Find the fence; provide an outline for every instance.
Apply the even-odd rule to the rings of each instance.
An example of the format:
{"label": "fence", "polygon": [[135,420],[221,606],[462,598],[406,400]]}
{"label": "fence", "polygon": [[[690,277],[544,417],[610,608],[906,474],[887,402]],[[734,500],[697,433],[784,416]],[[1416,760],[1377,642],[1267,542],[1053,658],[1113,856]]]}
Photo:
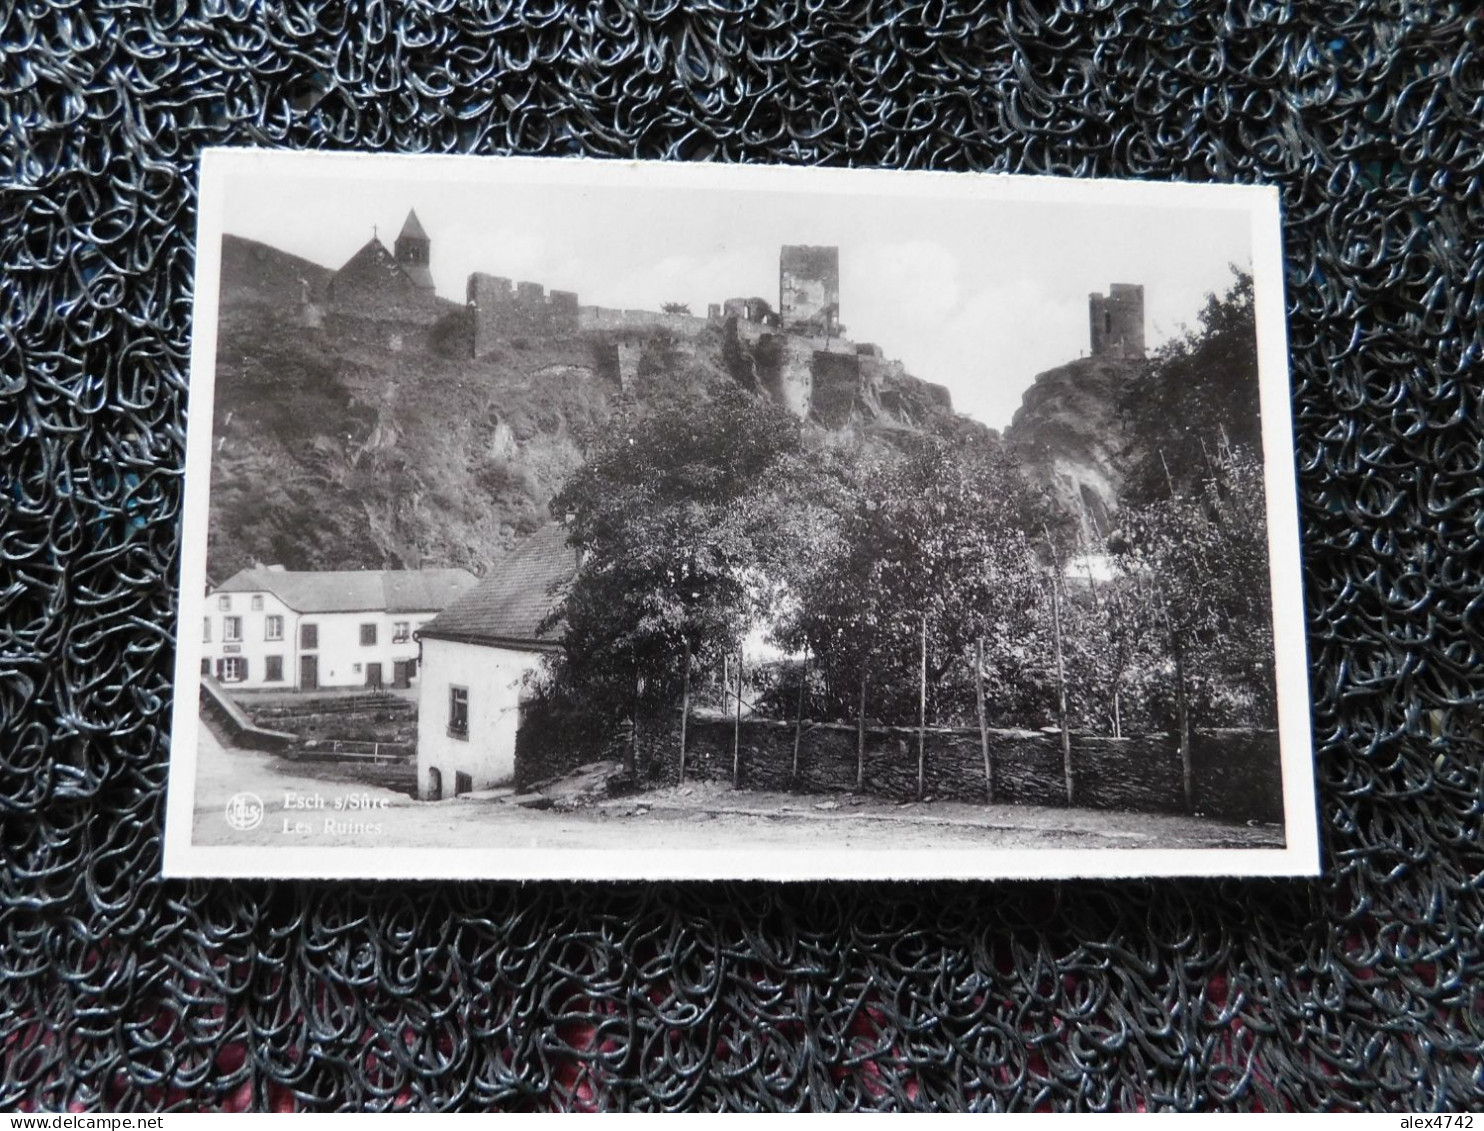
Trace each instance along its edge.
{"label": "fence", "polygon": [[[1118,739],[1074,733],[1071,741],[1076,805],[1081,808],[1181,813],[1185,811],[1180,757],[1176,737],[1160,733]],[[1228,820],[1284,821],[1278,738],[1273,731],[1197,731],[1192,737],[1193,811]],[[793,776],[794,723],[753,718],[740,725],[740,785],[747,789],[840,792],[856,789],[858,732],[852,724],[806,722],[801,736],[798,779]],[[996,802],[1066,806],[1060,733],[991,729],[989,740]],[[979,730],[932,728],[926,731],[925,794],[932,798],[983,803],[987,795]],[[917,796],[917,728],[875,726],[866,728],[863,792],[907,801]],[[731,780],[734,720],[693,716],[688,724],[686,770],[689,779]],[[648,783],[674,782],[677,770],[679,717],[645,720],[639,738],[639,775]]]}
{"label": "fence", "polygon": [[332,761],[383,764],[415,761],[416,751],[413,744],[334,739],[297,741],[288,752],[288,757],[297,761]]}

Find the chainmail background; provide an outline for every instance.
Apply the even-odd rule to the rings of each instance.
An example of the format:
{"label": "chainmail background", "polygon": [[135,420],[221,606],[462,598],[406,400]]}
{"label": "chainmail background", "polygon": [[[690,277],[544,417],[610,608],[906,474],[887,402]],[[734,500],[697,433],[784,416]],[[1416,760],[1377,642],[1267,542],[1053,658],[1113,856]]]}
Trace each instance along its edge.
{"label": "chainmail background", "polygon": [[[817,0],[412,3],[305,0],[270,4],[11,0],[0,6],[0,803],[4,863],[0,894],[0,1108],[1062,1108],[1453,1109],[1484,1107],[1480,803],[1484,803],[1481,368],[1484,285],[1484,26],[1465,3],[1146,3]],[[449,152],[578,154],[1274,183],[1281,185],[1325,876],[1320,882],[722,885],[186,883],[159,880],[191,293],[195,157],[206,144]]]}

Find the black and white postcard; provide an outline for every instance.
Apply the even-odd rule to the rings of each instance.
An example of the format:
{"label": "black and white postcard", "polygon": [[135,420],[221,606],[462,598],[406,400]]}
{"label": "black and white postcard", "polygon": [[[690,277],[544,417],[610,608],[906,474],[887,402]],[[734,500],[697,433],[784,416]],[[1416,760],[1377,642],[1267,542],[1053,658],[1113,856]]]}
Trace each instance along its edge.
{"label": "black and white postcard", "polygon": [[920,173],[577,160],[451,158],[213,150],[202,161],[177,673],[164,870],[171,876],[808,879],[1314,874],[1319,868],[1276,189]]}

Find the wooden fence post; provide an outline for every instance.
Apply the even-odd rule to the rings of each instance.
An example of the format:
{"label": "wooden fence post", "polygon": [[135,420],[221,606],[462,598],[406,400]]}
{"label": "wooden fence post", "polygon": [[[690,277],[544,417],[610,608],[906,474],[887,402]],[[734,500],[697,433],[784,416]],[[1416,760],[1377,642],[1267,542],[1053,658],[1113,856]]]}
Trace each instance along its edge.
{"label": "wooden fence post", "polygon": [[684,642],[684,662],[679,755],[679,767],[678,778],[679,784],[683,784],[685,780],[686,756],[686,747],[689,701],[689,686],[691,647],[687,636]]}
{"label": "wooden fence post", "polygon": [[992,805],[994,801],[994,782],[987,726],[983,671],[984,657],[984,640],[982,636],[976,640],[975,663],[975,679],[977,712],[981,741],[986,790],[986,803]]}
{"label": "wooden fence post", "polygon": [[1058,689],[1058,710],[1063,758],[1066,798],[1068,806],[1074,804],[1075,789],[1069,730],[1064,657],[1063,650],[1059,586],[1057,577],[1053,576],[1052,586],[1054,643]]}
{"label": "wooden fence post", "polygon": [[1177,643],[1174,648],[1176,687],[1176,697],[1179,751],[1181,763],[1183,797],[1187,813],[1194,810],[1193,780],[1188,705],[1186,695],[1183,650]]}
{"label": "wooden fence post", "polygon": [[625,770],[630,779],[637,780],[638,772],[639,731],[640,719],[641,675],[636,664],[635,675],[635,685],[633,707],[633,724],[630,742],[626,754],[626,763]]}
{"label": "wooden fence post", "polygon": [[925,797],[925,728],[927,685],[927,654],[926,617],[923,613],[920,618],[921,652],[920,675],[920,701],[917,782],[917,797],[920,802]]}
{"label": "wooden fence post", "polygon": [[742,650],[739,645],[736,691],[736,706],[735,710],[732,779],[733,790],[739,788],[740,772],[740,728],[743,700],[743,668],[744,662]]}
{"label": "wooden fence post", "polygon": [[806,645],[801,662],[800,683],[792,757],[792,781],[796,787],[799,780],[799,762],[801,738],[807,683],[808,650]]}
{"label": "wooden fence post", "polygon": [[864,782],[865,721],[869,668],[863,664],[861,679],[858,717],[857,740],[857,766],[856,791],[862,791]]}

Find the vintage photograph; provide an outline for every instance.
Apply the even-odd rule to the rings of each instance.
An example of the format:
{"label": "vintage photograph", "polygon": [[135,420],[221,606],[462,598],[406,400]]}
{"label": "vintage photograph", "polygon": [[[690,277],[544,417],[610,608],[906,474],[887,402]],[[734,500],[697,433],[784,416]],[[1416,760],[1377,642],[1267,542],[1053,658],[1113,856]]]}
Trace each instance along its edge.
{"label": "vintage photograph", "polygon": [[212,150],[202,164],[176,693],[164,869],[168,875],[504,878],[950,878],[1315,874],[1318,864],[1276,191],[1257,188],[872,171],[577,160],[409,157]]}

